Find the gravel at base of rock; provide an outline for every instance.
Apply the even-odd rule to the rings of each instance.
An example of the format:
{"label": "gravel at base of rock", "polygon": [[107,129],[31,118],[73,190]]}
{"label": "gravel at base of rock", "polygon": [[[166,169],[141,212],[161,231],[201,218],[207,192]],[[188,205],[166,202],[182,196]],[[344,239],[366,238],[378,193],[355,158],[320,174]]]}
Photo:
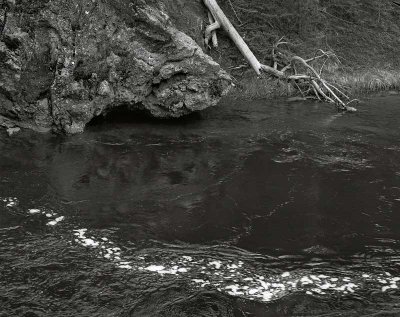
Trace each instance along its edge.
{"label": "gravel at base of rock", "polygon": [[58,131],[71,134],[82,132],[90,120],[120,106],[147,111],[154,117],[165,118],[175,118],[216,105],[229,88],[231,82],[229,77],[216,62],[206,55],[195,41],[175,27],[162,3],[158,1],[122,0],[71,1],[51,0],[20,0],[12,9],[0,6],[0,18],[7,12],[7,21],[0,39],[0,115],[20,126],[42,131]]}

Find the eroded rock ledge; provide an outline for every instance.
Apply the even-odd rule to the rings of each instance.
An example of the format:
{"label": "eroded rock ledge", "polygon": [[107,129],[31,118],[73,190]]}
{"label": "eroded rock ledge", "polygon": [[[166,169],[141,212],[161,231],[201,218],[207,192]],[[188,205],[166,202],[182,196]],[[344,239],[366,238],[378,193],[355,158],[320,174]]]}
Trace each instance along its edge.
{"label": "eroded rock ledge", "polygon": [[189,36],[175,28],[160,1],[122,0],[20,0],[15,2],[8,0],[0,0],[0,23],[6,22],[2,31],[0,43],[0,120],[5,126],[14,124],[42,131],[61,131],[67,133],[80,133],[91,119],[119,106],[126,106],[147,111],[153,116],[162,118],[177,117],[215,105],[230,86],[230,78]]}

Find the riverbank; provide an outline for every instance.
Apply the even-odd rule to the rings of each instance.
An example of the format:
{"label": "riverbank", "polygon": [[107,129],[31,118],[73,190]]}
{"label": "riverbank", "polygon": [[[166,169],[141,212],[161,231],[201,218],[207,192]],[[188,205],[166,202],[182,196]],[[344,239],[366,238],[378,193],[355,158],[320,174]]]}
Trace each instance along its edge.
{"label": "riverbank", "polygon": [[[375,0],[370,0],[358,3],[350,0],[332,1],[272,1],[265,3],[261,0],[255,0],[249,3],[242,0],[220,0],[221,7],[259,60],[264,64],[272,65],[271,52],[273,44],[283,37],[288,44],[283,47],[294,54],[307,58],[313,57],[319,49],[334,52],[336,56],[325,64],[322,73],[325,79],[341,87],[351,96],[355,96],[382,91],[400,91],[400,7],[390,2],[385,3]],[[219,49],[210,53],[225,69],[229,70],[236,81],[236,89],[232,90],[231,97],[249,99],[301,95],[292,85],[273,78],[257,78],[233,44],[225,39],[223,32],[219,33],[221,45]],[[316,68],[320,69],[321,64]]]}

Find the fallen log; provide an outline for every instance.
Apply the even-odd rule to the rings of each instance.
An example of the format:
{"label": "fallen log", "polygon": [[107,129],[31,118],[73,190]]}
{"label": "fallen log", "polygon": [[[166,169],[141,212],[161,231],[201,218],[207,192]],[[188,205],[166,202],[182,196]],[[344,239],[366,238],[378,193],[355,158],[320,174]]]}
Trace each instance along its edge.
{"label": "fallen log", "polygon": [[[336,104],[340,109],[352,112],[356,111],[356,109],[347,105],[352,102],[349,97],[337,87],[322,78],[322,71],[327,59],[331,58],[334,54],[330,52],[319,51],[319,55],[309,59],[305,59],[295,55],[289,56],[279,51],[279,46],[287,44],[282,38],[273,46],[271,58],[273,62],[273,66],[265,65],[259,62],[259,61],[219,6],[216,0],[202,0],[209,11],[209,19],[211,24],[206,28],[205,35],[205,42],[207,46],[211,38],[215,48],[217,45],[216,34],[216,30],[222,27],[234,43],[256,73],[259,76],[266,73],[280,79],[294,82],[297,89],[304,95],[304,93],[300,86],[308,86],[306,90],[309,94],[313,94],[316,99]],[[319,59],[326,59],[319,73],[310,63]],[[284,56],[284,61],[280,70],[277,55],[279,53]],[[296,63],[303,67],[305,73],[297,73]]]}

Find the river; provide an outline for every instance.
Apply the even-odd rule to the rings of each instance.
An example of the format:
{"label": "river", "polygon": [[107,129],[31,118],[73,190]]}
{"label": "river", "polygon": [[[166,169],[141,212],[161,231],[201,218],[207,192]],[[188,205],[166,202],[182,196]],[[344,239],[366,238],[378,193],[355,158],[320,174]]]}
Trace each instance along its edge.
{"label": "river", "polygon": [[379,96],[365,99],[355,114],[337,113],[332,106],[316,102],[255,101],[251,102],[225,101],[218,107],[182,120],[172,121],[151,121],[135,114],[116,113],[103,120],[96,120],[83,134],[72,136],[40,135],[26,130],[9,138],[4,131],[0,132],[0,317],[85,316],[205,316],[400,316],[400,98],[396,96]]}

